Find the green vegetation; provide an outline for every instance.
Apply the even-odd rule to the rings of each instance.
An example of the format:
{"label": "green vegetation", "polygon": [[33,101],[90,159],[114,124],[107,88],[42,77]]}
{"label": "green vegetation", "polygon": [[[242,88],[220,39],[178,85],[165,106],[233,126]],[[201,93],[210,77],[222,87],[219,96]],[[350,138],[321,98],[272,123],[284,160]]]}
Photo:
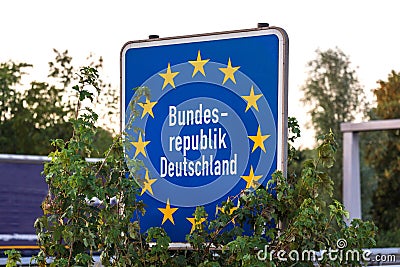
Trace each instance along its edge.
{"label": "green vegetation", "polygon": [[[21,80],[33,65],[12,62],[0,63],[0,153],[19,154],[47,155],[52,149],[49,140],[55,138],[67,140],[72,136],[71,126],[68,120],[75,114],[76,106],[74,95],[69,88],[70,84],[74,79],[75,70],[71,64],[72,60],[67,51],[61,53],[54,49],[56,55],[55,61],[49,63],[49,82],[32,81],[29,88],[21,88]],[[109,114],[115,113],[118,102],[115,95],[115,90],[109,85],[100,80],[101,85],[105,92],[100,100]],[[108,128],[98,130],[95,136],[97,151],[92,156],[100,156],[112,142],[112,135]],[[102,61],[100,57],[97,63],[91,62],[92,67],[101,68]]]}
{"label": "green vegetation", "polygon": [[[400,246],[400,197],[399,193],[400,189],[400,130],[392,130],[390,131],[379,132],[379,137],[373,139],[373,141],[366,145],[367,150],[366,157],[369,164],[373,167],[375,174],[374,178],[377,182],[377,187],[373,194],[372,214],[372,218],[379,228],[378,242],[380,246]],[[393,71],[388,76],[387,81],[379,81],[379,88],[373,90],[377,100],[377,107],[371,111],[373,119],[396,119],[400,118],[400,74]]]}
{"label": "green vegetation", "polygon": [[17,251],[14,249],[6,251],[3,253],[7,256],[6,267],[12,267],[17,266],[18,263],[21,263],[21,253]]}
{"label": "green vegetation", "polygon": [[338,150],[335,156],[335,160],[336,164],[331,168],[326,170],[332,178],[335,184],[334,194],[338,199],[342,199],[342,153],[342,135],[340,131],[340,123],[353,121],[357,115],[365,115],[367,105],[364,98],[363,90],[358,81],[355,70],[351,69],[350,60],[339,48],[323,51],[317,50],[317,58],[308,63],[309,71],[309,75],[303,88],[304,96],[303,102],[311,106],[310,113],[313,127],[317,136],[332,131],[337,140],[338,146]]}

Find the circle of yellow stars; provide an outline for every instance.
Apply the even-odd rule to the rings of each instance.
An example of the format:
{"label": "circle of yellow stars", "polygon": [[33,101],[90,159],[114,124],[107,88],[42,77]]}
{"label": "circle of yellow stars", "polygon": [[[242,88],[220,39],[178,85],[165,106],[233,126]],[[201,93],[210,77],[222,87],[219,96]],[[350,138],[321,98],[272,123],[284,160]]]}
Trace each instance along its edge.
{"label": "circle of yellow stars", "polygon": [[[200,73],[202,76],[206,77],[205,66],[208,63],[210,59],[203,59],[199,49],[196,59],[187,61],[193,66],[192,78]],[[248,137],[253,143],[251,154],[259,148],[266,154],[266,149],[263,143],[271,136],[267,134],[262,134],[260,125],[258,128],[256,134]],[[174,80],[181,72],[171,70],[171,66],[169,61],[165,72],[157,74],[164,80],[161,90],[164,90],[168,85],[175,89],[175,82]],[[224,75],[222,82],[222,85],[229,81],[236,85],[235,72],[239,70],[240,66],[233,66],[232,63],[231,58],[228,58],[227,66],[219,69]],[[259,113],[257,102],[262,96],[262,94],[255,94],[253,84],[249,90],[249,95],[240,96],[247,102],[245,112],[252,108]],[[253,166],[250,166],[249,174],[240,176],[246,183],[246,189],[252,188],[256,189],[259,185],[258,182],[262,177],[262,175],[256,175],[254,172]],[[179,209],[175,207],[172,209],[169,198],[167,199],[165,208],[157,208],[163,214],[162,225],[167,221],[169,221],[173,224],[175,224],[173,214]],[[141,153],[144,157],[148,157],[145,150],[146,146],[152,141],[145,141],[140,133],[137,141],[132,141],[131,143],[136,149],[134,156],[135,159]],[[146,97],[146,101],[138,104],[143,110],[142,111],[141,118],[143,119],[147,114],[153,118],[154,118],[153,108],[157,105],[158,101],[152,101]],[[145,179],[141,182],[142,187],[141,196],[147,191],[152,195],[153,195],[152,185],[158,180],[149,178],[148,170],[146,170]],[[206,219],[202,218],[197,219],[193,218],[186,218],[192,225],[190,233],[199,228]],[[234,207],[228,212],[231,214],[239,207]]]}

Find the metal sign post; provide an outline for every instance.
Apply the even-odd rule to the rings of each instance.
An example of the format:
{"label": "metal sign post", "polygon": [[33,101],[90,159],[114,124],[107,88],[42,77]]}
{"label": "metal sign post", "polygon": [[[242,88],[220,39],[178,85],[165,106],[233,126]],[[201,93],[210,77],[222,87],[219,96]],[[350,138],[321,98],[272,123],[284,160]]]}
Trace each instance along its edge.
{"label": "metal sign post", "polygon": [[[261,184],[265,185],[275,170],[286,171],[288,37],[282,29],[272,27],[237,31],[128,42],[121,50],[122,125],[125,133],[125,152],[128,159],[142,160],[145,168],[138,182],[142,188],[140,197],[147,206],[145,215],[140,219],[142,229],[161,225],[175,242],[182,242],[195,226],[193,213],[197,206],[204,206],[210,220],[216,215],[216,207],[231,196],[239,195],[243,189],[254,190]],[[150,96],[141,98],[138,103],[132,102],[137,87],[149,87]],[[138,117],[132,113],[132,104],[140,112]]]}

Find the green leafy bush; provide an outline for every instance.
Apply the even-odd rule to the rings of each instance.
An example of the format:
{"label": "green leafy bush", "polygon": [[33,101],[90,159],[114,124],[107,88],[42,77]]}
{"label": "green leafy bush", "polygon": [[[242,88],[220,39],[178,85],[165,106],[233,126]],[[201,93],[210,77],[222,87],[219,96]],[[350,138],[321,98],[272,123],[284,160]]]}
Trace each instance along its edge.
{"label": "green leafy bush", "polygon": [[13,250],[8,250],[3,253],[7,256],[6,267],[12,267],[17,266],[17,263],[21,263],[21,254],[20,252],[15,250],[16,249],[11,249]]}

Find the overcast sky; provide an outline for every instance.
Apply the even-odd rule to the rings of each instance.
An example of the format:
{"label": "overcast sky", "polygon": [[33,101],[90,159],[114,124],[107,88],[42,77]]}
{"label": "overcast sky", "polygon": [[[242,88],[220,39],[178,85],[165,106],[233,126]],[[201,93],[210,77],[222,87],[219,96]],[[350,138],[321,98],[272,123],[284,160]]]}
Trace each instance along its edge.
{"label": "overcast sky", "polygon": [[[119,87],[119,70],[120,50],[126,41],[145,39],[151,34],[157,34],[162,37],[251,28],[255,28],[258,22],[266,22],[285,29],[289,36],[290,43],[289,62],[289,115],[297,115],[302,125],[311,119],[306,114],[307,108],[300,103],[301,96],[299,89],[307,77],[306,68],[307,62],[315,58],[315,50],[339,47],[350,59],[367,94],[376,86],[376,80],[385,79],[391,70],[400,71],[400,55],[399,18],[400,2],[395,0],[368,1],[342,0],[311,0],[293,1],[285,0],[227,1],[209,0],[195,1],[163,0],[155,1],[147,0],[135,1],[115,0],[111,1],[73,0],[64,1],[44,0],[1,0],[0,5],[0,62],[8,60],[31,63],[36,68],[31,77],[38,80],[44,80],[48,70],[47,62],[53,59],[53,48],[60,50],[68,49],[76,64],[84,64],[84,60],[90,52],[103,57],[105,66],[104,72],[112,84]],[[311,141],[307,138],[302,141],[308,146]],[[305,135],[311,134],[303,128]]]}

